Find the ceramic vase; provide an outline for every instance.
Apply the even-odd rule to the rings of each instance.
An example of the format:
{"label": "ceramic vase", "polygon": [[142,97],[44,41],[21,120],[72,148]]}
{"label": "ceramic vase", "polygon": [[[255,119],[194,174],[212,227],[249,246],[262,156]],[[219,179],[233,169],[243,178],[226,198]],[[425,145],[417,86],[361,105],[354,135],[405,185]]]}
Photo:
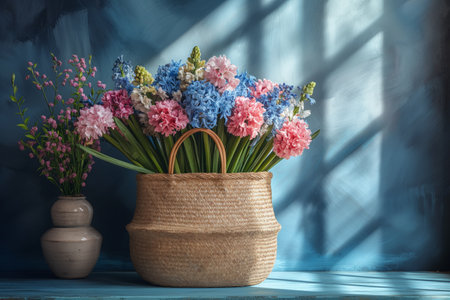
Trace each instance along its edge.
{"label": "ceramic vase", "polygon": [[60,196],[51,209],[51,216],[54,227],[48,230],[41,238],[41,244],[44,256],[51,270],[57,277],[69,279],[82,278],[88,276],[94,267],[99,256],[102,241],[102,237],[100,233],[90,226],[93,215],[93,209],[91,205],[84,196]]}

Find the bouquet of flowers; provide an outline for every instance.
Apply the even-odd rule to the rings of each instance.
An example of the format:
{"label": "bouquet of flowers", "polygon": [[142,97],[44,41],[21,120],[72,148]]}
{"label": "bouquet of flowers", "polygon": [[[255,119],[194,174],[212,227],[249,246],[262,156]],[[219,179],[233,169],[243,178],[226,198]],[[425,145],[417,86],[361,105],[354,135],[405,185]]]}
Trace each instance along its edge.
{"label": "bouquet of flowers", "polygon": [[[302,154],[319,132],[312,134],[305,119],[311,112],[305,109],[305,102],[315,103],[312,96],[315,83],[311,82],[301,88],[297,95],[294,90],[294,86],[275,83],[267,79],[259,80],[245,72],[238,73],[237,68],[224,56],[213,56],[206,62],[202,60],[199,48],[195,47],[185,63],[174,61],[159,67],[154,77],[142,66],[134,67],[120,55],[113,66],[113,77],[115,89],[103,93],[102,102],[82,109],[75,124],[77,133],[81,136],[83,141],[80,147],[90,154],[111,163],[143,173],[166,173],[168,169],[168,158],[175,141],[185,132],[192,128],[205,128],[213,130],[220,138],[225,146],[227,157],[226,168],[228,173],[268,171],[281,160]],[[219,172],[219,153],[205,132],[200,135],[189,137],[178,152],[178,159],[175,164],[175,173]],[[100,136],[118,149],[131,163],[108,156],[89,146],[96,145]]]}
{"label": "bouquet of flowers", "polygon": [[[13,94],[9,97],[17,106],[21,122],[17,125],[25,131],[25,138],[18,142],[20,150],[29,150],[28,157],[38,160],[39,164],[38,170],[52,183],[57,186],[63,196],[81,195],[81,190],[86,184],[85,182],[94,162],[92,156],[81,149],[77,145],[89,145],[87,140],[83,139],[74,125],[79,116],[82,109],[94,105],[104,92],[106,86],[98,80],[95,85],[91,82],[95,76],[97,68],[91,65],[91,57],[87,60],[74,55],[69,59],[67,68],[62,67],[62,61],[52,54],[52,69],[55,73],[51,81],[45,74],[39,72],[36,65],[28,61],[26,80],[31,80],[36,89],[41,93],[48,113],[41,115],[40,122],[31,123],[30,118],[26,116],[28,108],[24,107],[25,99],[16,95],[18,90],[15,80],[15,74],[12,75]],[[88,142],[93,149],[100,150],[98,141]]]}

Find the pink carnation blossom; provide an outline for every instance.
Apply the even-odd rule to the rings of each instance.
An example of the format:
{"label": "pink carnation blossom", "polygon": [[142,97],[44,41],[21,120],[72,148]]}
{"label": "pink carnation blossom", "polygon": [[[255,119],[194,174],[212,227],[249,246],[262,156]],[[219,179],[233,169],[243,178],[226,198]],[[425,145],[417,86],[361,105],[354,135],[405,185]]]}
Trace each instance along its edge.
{"label": "pink carnation blossom", "polygon": [[159,132],[167,137],[174,134],[179,131],[185,128],[189,121],[189,120],[184,110],[177,101],[169,99],[170,100],[159,101],[154,105],[150,107],[148,114],[149,124],[154,127],[155,132]]}
{"label": "pink carnation blossom", "polygon": [[282,158],[288,159],[292,156],[296,156],[301,155],[304,149],[309,149],[309,145],[311,141],[311,132],[308,128],[308,124],[303,120],[297,118],[292,121],[285,121],[282,128],[278,130],[276,135],[274,139],[274,144],[273,149],[276,155]]}
{"label": "pink carnation blossom", "polygon": [[255,88],[251,88],[251,93],[253,97],[258,98],[262,96],[260,95],[264,95],[270,92],[276,87],[279,85],[277,84],[276,84],[269,80],[265,79],[261,80],[260,78],[255,84]]}
{"label": "pink carnation blossom", "polygon": [[115,128],[115,124],[113,118],[113,114],[110,109],[104,107],[100,105],[94,105],[94,106],[80,110],[80,115],[75,125],[77,131],[84,140],[89,140],[93,139],[96,140],[102,136],[107,132],[109,128]]}
{"label": "pink carnation blossom", "polygon": [[234,77],[237,75],[237,68],[235,65],[231,64],[229,59],[225,56],[218,56],[220,57],[212,56],[208,61],[205,66],[204,75],[205,79],[210,82],[217,87],[220,93],[222,93],[226,90],[233,90],[236,88],[240,81],[239,79]]}
{"label": "pink carnation blossom", "polygon": [[132,103],[130,98],[126,90],[118,90],[114,91],[109,91],[104,94],[102,98],[103,106],[110,109],[115,117],[126,119],[133,113]]}
{"label": "pink carnation blossom", "polygon": [[250,99],[245,97],[240,96],[235,98],[235,105],[232,111],[232,115],[228,118],[227,127],[227,131],[231,134],[236,136],[243,137],[250,136],[250,140],[256,137],[264,121],[263,114],[265,110],[262,103],[258,102],[254,99]]}

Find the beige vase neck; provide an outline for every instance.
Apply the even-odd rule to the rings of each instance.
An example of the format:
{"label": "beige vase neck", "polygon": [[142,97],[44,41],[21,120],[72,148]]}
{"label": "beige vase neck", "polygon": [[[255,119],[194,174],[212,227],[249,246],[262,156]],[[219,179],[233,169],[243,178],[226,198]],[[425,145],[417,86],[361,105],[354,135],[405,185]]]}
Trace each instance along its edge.
{"label": "beige vase neck", "polygon": [[59,227],[70,227],[89,226],[91,223],[93,215],[93,209],[91,205],[84,196],[60,196],[56,202],[53,205],[51,209],[51,215],[54,226]]}

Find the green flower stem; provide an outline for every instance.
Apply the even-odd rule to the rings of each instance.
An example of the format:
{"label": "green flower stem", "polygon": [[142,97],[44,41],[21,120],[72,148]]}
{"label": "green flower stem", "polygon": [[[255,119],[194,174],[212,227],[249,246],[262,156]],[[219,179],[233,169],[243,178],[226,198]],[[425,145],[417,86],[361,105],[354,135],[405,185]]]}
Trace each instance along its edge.
{"label": "green flower stem", "polygon": [[191,144],[193,145],[194,154],[195,156],[196,168],[197,172],[202,172],[201,166],[200,155],[199,148],[198,150],[197,144],[197,140],[195,136],[192,135],[188,138],[191,140]]}
{"label": "green flower stem", "polygon": [[205,172],[204,159],[204,147],[201,145],[203,145],[202,136],[201,134],[198,134],[194,135],[195,142],[195,146],[198,154],[197,159],[198,159],[199,169],[200,172]]}
{"label": "green flower stem", "polygon": [[222,118],[221,118],[218,123],[217,130],[218,135],[222,141],[222,142],[225,146],[227,141],[226,142],[225,125],[225,120]]}
{"label": "green flower stem", "polygon": [[[109,136],[110,134],[111,139],[109,140],[115,141],[116,145],[112,145],[115,146],[122,153],[134,164],[141,167],[144,167],[142,163],[139,156],[130,144],[126,139],[119,131],[115,130],[111,130]],[[107,140],[108,142],[108,138],[104,138]]]}
{"label": "green flower stem", "polygon": [[205,171],[207,172],[211,172],[211,152],[209,138],[208,134],[202,132],[202,138],[204,147],[205,163]]}
{"label": "green flower stem", "polygon": [[188,139],[187,138],[183,144],[184,151],[186,156],[188,160],[189,171],[192,173],[196,173],[198,172],[197,165],[195,157],[194,149],[193,149],[191,141]]}
{"label": "green flower stem", "polygon": [[240,141],[238,144],[237,150],[235,150],[233,157],[232,155],[232,160],[227,170],[228,173],[234,173],[237,167],[237,164],[239,161],[243,153],[243,149],[246,147],[250,140],[248,136],[247,137],[240,139],[242,138],[238,138],[238,141]]}
{"label": "green flower stem", "polygon": [[145,151],[147,155],[152,161],[155,167],[158,172],[162,173],[163,171],[157,158],[157,155],[150,142],[146,136],[144,135],[140,126],[134,115],[131,115],[130,118],[131,122],[129,122],[129,125],[133,133],[139,141],[140,145],[141,144]]}
{"label": "green flower stem", "polygon": [[230,165],[232,161],[237,148],[241,139],[241,138],[231,135],[230,134],[231,138],[228,139],[227,152],[227,171],[230,170]]}
{"label": "green flower stem", "polygon": [[[186,159],[187,159],[189,167],[191,173],[198,173],[196,161],[195,151],[192,145],[192,141],[191,141],[190,137],[183,142],[183,147]],[[180,132],[183,134],[188,130],[186,129],[184,129]]]}
{"label": "green flower stem", "polygon": [[161,136],[155,136],[154,141],[159,154],[163,162],[162,169],[163,167],[163,173],[167,172],[168,168],[168,158],[166,155],[166,153],[164,145]]}
{"label": "green flower stem", "polygon": [[266,143],[265,143],[254,161],[251,165],[249,169],[249,172],[256,172],[264,161],[267,156],[272,150],[273,143],[273,139]]}
{"label": "green flower stem", "polygon": [[[166,143],[169,147],[168,148],[168,153],[167,151],[169,158],[172,149],[174,145],[174,141],[172,136],[170,134],[168,137],[164,139]],[[175,158],[174,169],[174,173],[179,174],[181,173],[180,167],[178,161],[176,157]],[[178,151],[177,156],[180,157],[180,152],[179,153]],[[184,160],[184,157],[181,157],[181,160]]]}
{"label": "green flower stem", "polygon": [[[186,154],[184,150],[184,147],[179,147],[179,149],[177,154],[178,160],[178,164],[180,168],[180,172],[183,173],[187,173],[188,171],[188,166],[187,159],[188,161]],[[172,147],[173,149],[174,141],[177,140],[178,140],[181,135],[177,133],[173,136],[171,136],[172,142]]]}
{"label": "green flower stem", "polygon": [[104,134],[103,137],[106,141],[116,148],[129,160],[134,164],[141,167],[143,166],[138,162],[133,159],[123,148],[119,143],[118,141],[117,141],[112,137],[110,135]]}
{"label": "green flower stem", "polygon": [[161,140],[162,144],[165,154],[165,156],[167,157],[167,161],[169,159],[171,147],[170,146],[168,143],[167,139],[165,137],[161,136]]}
{"label": "green flower stem", "polygon": [[137,160],[147,169],[151,170],[155,167],[148,156],[147,155],[145,151],[142,147],[140,143],[136,140],[136,138],[133,134],[123,122],[119,119],[115,117],[114,120],[121,133],[123,134],[128,141],[133,150]]}
{"label": "green flower stem", "polygon": [[212,172],[216,173],[218,172],[219,164],[219,153],[217,147],[214,147],[213,153],[212,166]]}
{"label": "green flower stem", "polygon": [[[170,153],[173,145],[170,144],[170,139],[167,137],[162,137],[162,143],[164,147],[166,155],[169,159],[170,156]],[[179,173],[179,167],[176,160],[175,159],[174,172],[175,173]]]}
{"label": "green flower stem", "polygon": [[274,152],[272,151],[265,159],[261,165],[257,170],[256,172],[260,172],[266,169],[271,163],[275,158],[276,156]]}
{"label": "green flower stem", "polygon": [[240,158],[238,162],[238,166],[239,166],[236,170],[236,172],[245,172],[245,165],[249,158],[251,152],[251,148],[252,140],[249,140],[249,141],[246,146],[243,150],[243,153]]}
{"label": "green flower stem", "polygon": [[[218,133],[218,135],[222,142],[225,147],[226,143],[226,136],[224,128],[225,120],[222,118],[221,118],[218,123],[216,131],[215,129],[214,131]],[[213,172],[219,172],[219,165],[220,157],[219,152],[217,146],[214,148],[213,161]]]}
{"label": "green flower stem", "polygon": [[238,155],[236,159],[236,162],[231,171],[232,173],[239,172],[243,169],[243,163],[245,159],[248,152],[249,146],[251,142],[250,139],[250,137],[247,137],[243,139],[243,142],[238,149]]}
{"label": "green flower stem", "polygon": [[180,166],[182,173],[187,173],[191,172],[190,170],[189,159],[186,153],[185,147],[183,146],[184,147],[180,147],[179,151],[181,151],[184,159],[184,161],[180,162]]}
{"label": "green flower stem", "polygon": [[268,143],[269,142],[265,140],[271,131],[272,127],[273,126],[269,127],[265,134],[263,136],[259,137],[259,139],[253,147],[250,152],[251,154],[249,155],[244,163],[244,167],[242,171],[247,172],[249,171],[250,166],[254,161],[256,156],[259,152],[260,148],[266,143]]}
{"label": "green flower stem", "polygon": [[120,149],[122,149],[124,154],[128,155],[130,160],[136,161],[137,155],[132,152],[132,147],[131,147],[129,142],[126,139],[119,131],[115,130],[110,130],[110,132],[109,134],[114,141],[120,146]]}
{"label": "green flower stem", "polygon": [[276,156],[265,169],[261,170],[264,171],[268,171],[274,167],[276,165],[284,159],[282,158],[281,158],[277,156]]}

